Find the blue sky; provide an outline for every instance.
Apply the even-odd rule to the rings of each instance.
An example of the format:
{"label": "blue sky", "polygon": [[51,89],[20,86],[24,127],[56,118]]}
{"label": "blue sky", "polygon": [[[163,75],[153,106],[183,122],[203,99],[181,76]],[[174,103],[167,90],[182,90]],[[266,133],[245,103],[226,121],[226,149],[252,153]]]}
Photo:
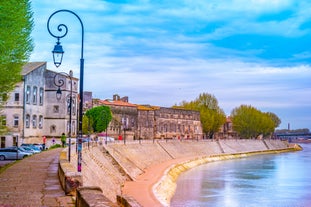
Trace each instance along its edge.
{"label": "blue sky", "polygon": [[292,129],[303,128],[311,128],[311,25],[311,2],[307,0],[208,0],[204,1],[182,0],[105,0],[88,0],[82,1],[70,0],[32,1],[35,27],[33,33],[35,48],[29,61],[48,61],[48,69],[60,71],[74,70],[74,76],[79,77],[79,67],[81,44],[81,26],[76,18],[69,14],[57,14],[51,19],[52,31],[60,23],[66,24],[69,29],[68,35],[60,40],[65,51],[63,63],[58,69],[53,65],[51,52],[56,41],[47,31],[46,24],[49,17],[55,10],[68,9],[78,14],[83,22],[85,31],[84,46],[85,71],[84,76],[84,89],[93,92],[94,97],[103,99],[111,98],[114,93],[123,96],[129,96],[129,102],[137,104],[148,104],[169,107],[182,101],[192,101],[202,92],[213,94],[217,99],[221,108],[229,115],[234,108],[244,104],[251,105],[264,112],[272,112],[278,115],[282,121],[280,128],[287,128],[289,122]]}

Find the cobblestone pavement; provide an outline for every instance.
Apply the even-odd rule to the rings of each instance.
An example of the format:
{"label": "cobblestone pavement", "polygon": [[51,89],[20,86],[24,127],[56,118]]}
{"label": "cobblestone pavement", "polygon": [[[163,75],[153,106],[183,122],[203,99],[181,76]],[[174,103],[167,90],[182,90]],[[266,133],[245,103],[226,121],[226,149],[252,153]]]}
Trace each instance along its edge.
{"label": "cobblestone pavement", "polygon": [[59,148],[58,149],[48,150],[24,159],[7,168],[4,172],[0,174],[0,207],[12,207],[16,206],[21,207],[57,207],[61,206],[66,207],[74,207],[74,199],[70,196],[66,196],[60,185],[57,172],[58,170],[59,153],[63,149]]}

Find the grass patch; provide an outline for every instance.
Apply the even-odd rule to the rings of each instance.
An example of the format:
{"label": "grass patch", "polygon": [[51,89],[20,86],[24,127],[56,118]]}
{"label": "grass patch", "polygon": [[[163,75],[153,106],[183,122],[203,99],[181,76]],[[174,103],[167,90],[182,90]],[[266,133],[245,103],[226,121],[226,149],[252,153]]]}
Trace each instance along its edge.
{"label": "grass patch", "polygon": [[59,144],[55,144],[51,146],[50,145],[49,149],[61,148],[62,146]]}

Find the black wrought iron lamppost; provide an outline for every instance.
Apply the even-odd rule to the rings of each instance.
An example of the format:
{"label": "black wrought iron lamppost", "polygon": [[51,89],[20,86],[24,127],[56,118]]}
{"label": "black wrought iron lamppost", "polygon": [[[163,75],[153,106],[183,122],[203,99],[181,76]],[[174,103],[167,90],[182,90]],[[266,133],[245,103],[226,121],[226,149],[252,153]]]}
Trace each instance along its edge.
{"label": "black wrought iron lamppost", "polygon": [[[57,91],[56,92],[56,99],[59,100],[61,99],[62,93],[61,88],[65,83],[64,79],[69,78],[70,80],[70,89],[69,102],[67,98],[68,103],[69,115],[69,126],[68,135],[69,139],[68,156],[68,160],[70,163],[71,157],[71,145],[72,127],[72,115],[73,97],[73,89],[72,85],[73,81],[73,73],[71,69],[69,73],[70,74],[68,74],[64,72],[56,73],[54,77],[54,85],[58,87]],[[64,76],[66,78],[61,78]]]}
{"label": "black wrought iron lamppost", "polygon": [[80,82],[79,93],[80,97],[79,108],[79,113],[78,120],[79,118],[78,131],[78,140],[77,144],[78,152],[78,158],[77,171],[80,172],[82,171],[82,128],[83,106],[83,89],[84,67],[84,60],[83,56],[84,44],[84,27],[82,22],[80,18],[77,14],[72,11],[64,9],[53,12],[51,15],[48,19],[47,24],[47,28],[50,35],[56,38],[57,42],[52,52],[53,54],[53,58],[55,66],[58,67],[61,65],[64,52],[61,45],[59,40],[67,35],[68,31],[67,25],[63,24],[58,24],[57,29],[60,34],[61,35],[56,35],[50,31],[50,20],[55,14],[63,12],[70,13],[74,15],[79,21],[81,25],[81,48],[80,69]]}

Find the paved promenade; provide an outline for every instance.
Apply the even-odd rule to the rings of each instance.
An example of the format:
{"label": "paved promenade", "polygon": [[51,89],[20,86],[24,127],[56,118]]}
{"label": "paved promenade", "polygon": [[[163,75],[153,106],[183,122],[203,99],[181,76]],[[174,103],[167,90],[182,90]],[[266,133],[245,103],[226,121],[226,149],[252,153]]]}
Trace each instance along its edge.
{"label": "paved promenade", "polygon": [[58,161],[61,148],[48,150],[24,159],[16,163],[0,174],[0,207],[12,207],[16,206],[21,207],[56,207],[61,206],[66,207],[70,207],[74,206],[74,202],[71,196],[66,196],[60,185],[57,172],[58,168]]}

